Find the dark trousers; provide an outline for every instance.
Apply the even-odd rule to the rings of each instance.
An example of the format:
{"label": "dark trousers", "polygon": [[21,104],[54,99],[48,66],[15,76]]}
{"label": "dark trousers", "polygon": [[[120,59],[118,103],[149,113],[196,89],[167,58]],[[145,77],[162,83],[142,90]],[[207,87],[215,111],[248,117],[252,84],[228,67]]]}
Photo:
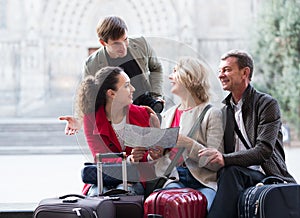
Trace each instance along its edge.
{"label": "dark trousers", "polygon": [[264,174],[258,171],[243,167],[237,166],[229,166],[224,168],[219,172],[218,185],[218,189],[210,210],[208,214],[207,218],[234,218],[238,217],[238,213],[237,209],[238,201],[240,194],[247,188],[255,185],[262,180],[265,176]]}

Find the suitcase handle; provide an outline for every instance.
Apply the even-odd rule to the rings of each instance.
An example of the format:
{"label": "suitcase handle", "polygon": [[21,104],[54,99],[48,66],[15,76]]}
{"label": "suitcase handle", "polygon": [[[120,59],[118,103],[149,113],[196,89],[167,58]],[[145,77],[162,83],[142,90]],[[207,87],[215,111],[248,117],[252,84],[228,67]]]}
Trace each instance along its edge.
{"label": "suitcase handle", "polygon": [[102,194],[102,196],[109,196],[124,195],[128,195],[129,193],[128,191],[120,189],[111,189]]}
{"label": "suitcase handle", "polygon": [[100,196],[103,192],[103,186],[102,163],[103,165],[102,160],[104,158],[122,158],[122,174],[124,190],[128,192],[127,175],[126,156],[126,152],[122,152],[120,153],[98,153],[96,154],[97,166],[97,173],[98,193]]}
{"label": "suitcase handle", "polygon": [[[78,202],[78,199],[83,199],[87,198],[83,195],[75,194],[69,194],[61,196],[58,198],[61,199],[63,203],[74,203]],[[76,199],[73,199],[74,198]]]}
{"label": "suitcase handle", "polygon": [[75,197],[83,199],[87,197],[86,196],[77,194],[65,194],[67,195],[60,196],[59,199],[64,199],[70,197]]}
{"label": "suitcase handle", "polygon": [[102,159],[105,158],[119,158],[126,159],[126,153],[124,152],[120,152],[122,153],[97,153],[96,156],[98,162],[102,162]]}
{"label": "suitcase handle", "polygon": [[261,181],[261,183],[266,184],[275,184],[282,183],[286,183],[282,178],[274,176],[269,176],[265,178]]}

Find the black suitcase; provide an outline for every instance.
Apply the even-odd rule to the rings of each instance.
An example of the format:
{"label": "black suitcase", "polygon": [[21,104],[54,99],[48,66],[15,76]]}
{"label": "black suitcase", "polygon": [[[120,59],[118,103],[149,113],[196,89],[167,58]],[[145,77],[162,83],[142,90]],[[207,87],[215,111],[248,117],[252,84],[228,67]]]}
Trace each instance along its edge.
{"label": "black suitcase", "polygon": [[[116,218],[143,218],[143,212],[144,195],[132,195],[128,192],[127,175],[126,152],[123,153],[107,153],[101,154],[99,153],[96,155],[97,159],[97,175],[98,191],[99,195],[98,198],[102,198],[107,196],[113,199],[113,203],[115,207]],[[102,162],[102,158],[119,158],[122,157],[122,178],[123,182],[124,190],[111,190],[106,193],[103,193],[103,185]]]}
{"label": "black suitcase", "polygon": [[300,218],[300,185],[296,184],[279,183],[277,184],[266,184],[263,182],[256,185],[245,190],[241,195],[238,202],[238,210],[239,218]]}
{"label": "black suitcase", "polygon": [[[98,186],[100,195],[98,196],[89,197],[75,194],[70,194],[55,198],[50,198],[42,200],[34,211],[34,218],[78,218],[76,217],[88,218],[143,218],[143,208],[144,196],[132,195],[127,191],[126,156],[124,153],[117,154],[113,153],[108,154],[98,154],[97,157],[98,160],[97,165]],[[122,157],[123,175],[123,183],[125,190],[111,190],[106,193],[102,194],[103,187],[102,172],[101,174],[102,158],[109,158],[118,157]]]}
{"label": "black suitcase", "polygon": [[105,198],[92,197],[88,197],[81,195],[74,194],[70,194],[59,197],[55,198],[50,198],[42,200],[37,207],[34,212],[34,218],[76,218],[80,217],[85,218],[116,218],[115,210],[115,206],[112,201],[109,197]]}

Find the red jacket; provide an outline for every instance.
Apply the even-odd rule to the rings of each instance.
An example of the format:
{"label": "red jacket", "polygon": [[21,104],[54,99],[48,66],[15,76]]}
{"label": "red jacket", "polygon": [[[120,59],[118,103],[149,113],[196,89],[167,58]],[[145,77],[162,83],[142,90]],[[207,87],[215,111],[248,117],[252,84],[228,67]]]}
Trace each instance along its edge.
{"label": "red jacket", "polygon": [[[84,131],[87,142],[90,149],[94,158],[97,153],[106,153],[110,152],[117,153],[122,152],[121,146],[117,138],[116,134],[106,116],[104,106],[101,106],[96,113],[85,115],[83,119],[84,127]],[[127,118],[127,123],[143,127],[149,127],[150,121],[150,115],[144,107],[138,106],[131,104],[128,111]],[[127,155],[130,155],[132,148],[127,146],[125,149]],[[147,155],[145,155],[142,161],[147,161]],[[114,160],[106,160],[112,162]]]}
{"label": "red jacket", "polygon": [[[117,153],[122,152],[121,146],[117,138],[116,134],[106,116],[105,111],[105,107],[101,106],[96,113],[88,114],[83,117],[84,131],[87,142],[90,149],[95,160],[96,153],[105,153],[112,152]],[[127,118],[127,123],[137,125],[143,127],[148,127],[150,123],[150,115],[144,107],[138,106],[131,104],[128,111]],[[82,193],[86,195],[91,185],[86,183],[83,188]],[[127,146],[125,149],[127,155],[130,155],[132,148]],[[142,162],[146,162],[148,153],[147,151],[142,160]],[[116,162],[116,159],[111,160],[107,159],[102,161],[111,162]]]}

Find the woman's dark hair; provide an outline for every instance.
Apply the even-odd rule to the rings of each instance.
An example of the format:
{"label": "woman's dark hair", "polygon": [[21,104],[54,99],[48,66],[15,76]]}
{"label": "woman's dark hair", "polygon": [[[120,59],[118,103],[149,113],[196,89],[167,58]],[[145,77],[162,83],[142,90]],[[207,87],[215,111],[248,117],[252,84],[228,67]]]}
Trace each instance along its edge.
{"label": "woman's dark hair", "polygon": [[78,101],[79,107],[82,113],[86,114],[97,111],[100,106],[106,106],[106,93],[108,89],[116,90],[116,85],[118,82],[118,75],[124,70],[119,67],[104,67],[95,74],[95,77],[91,76],[86,77],[82,82],[79,88],[78,97]]}

